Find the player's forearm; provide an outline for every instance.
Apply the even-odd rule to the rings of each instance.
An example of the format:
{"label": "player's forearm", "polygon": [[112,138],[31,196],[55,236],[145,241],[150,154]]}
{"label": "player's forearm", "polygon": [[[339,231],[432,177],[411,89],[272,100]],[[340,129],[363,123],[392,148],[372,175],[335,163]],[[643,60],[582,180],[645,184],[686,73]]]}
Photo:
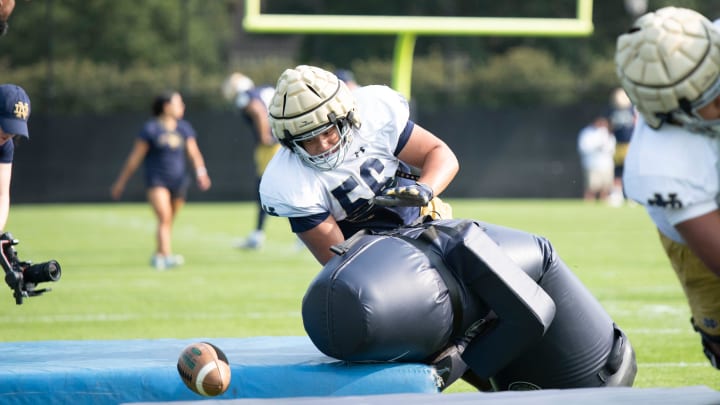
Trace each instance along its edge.
{"label": "player's forearm", "polygon": [[0,194],[0,232],[4,232],[7,221],[9,216],[9,212],[10,202],[9,193]]}
{"label": "player's forearm", "polygon": [[426,184],[432,188],[434,195],[438,195],[444,191],[452,181],[459,170],[459,163],[455,155],[449,148],[438,146],[429,153],[421,169],[421,176],[417,181]]}

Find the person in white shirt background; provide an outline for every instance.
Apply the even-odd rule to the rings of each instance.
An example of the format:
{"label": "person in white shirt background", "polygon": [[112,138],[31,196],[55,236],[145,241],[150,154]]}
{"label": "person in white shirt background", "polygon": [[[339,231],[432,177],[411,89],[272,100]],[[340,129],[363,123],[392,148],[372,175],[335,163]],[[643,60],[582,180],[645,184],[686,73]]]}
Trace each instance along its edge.
{"label": "person in white shirt background", "polygon": [[614,185],[614,156],[616,143],[614,135],[610,132],[608,119],[599,115],[592,122],[581,130],[578,136],[578,148],[584,177],[584,201],[607,201]]}

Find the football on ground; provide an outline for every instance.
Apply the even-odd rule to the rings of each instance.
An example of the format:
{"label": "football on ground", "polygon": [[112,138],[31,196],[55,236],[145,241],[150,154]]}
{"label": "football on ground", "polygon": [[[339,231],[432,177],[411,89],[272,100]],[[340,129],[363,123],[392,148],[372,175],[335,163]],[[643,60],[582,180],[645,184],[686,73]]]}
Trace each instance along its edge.
{"label": "football on ground", "polygon": [[178,359],[177,367],[179,375],[187,387],[198,394],[205,396],[216,396],[222,394],[228,389],[231,379],[231,370],[226,356],[220,348],[208,342],[197,342],[187,346],[181,353]]}

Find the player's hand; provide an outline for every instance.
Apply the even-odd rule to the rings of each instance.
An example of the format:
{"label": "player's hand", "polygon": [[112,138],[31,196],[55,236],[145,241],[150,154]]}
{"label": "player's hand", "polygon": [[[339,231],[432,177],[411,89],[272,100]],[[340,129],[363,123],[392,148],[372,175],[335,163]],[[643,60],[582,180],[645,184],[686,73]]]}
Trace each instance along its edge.
{"label": "player's hand", "polygon": [[427,206],[430,201],[433,197],[433,190],[426,184],[417,182],[413,185],[393,187],[383,191],[381,195],[374,197],[374,204],[381,206]]}

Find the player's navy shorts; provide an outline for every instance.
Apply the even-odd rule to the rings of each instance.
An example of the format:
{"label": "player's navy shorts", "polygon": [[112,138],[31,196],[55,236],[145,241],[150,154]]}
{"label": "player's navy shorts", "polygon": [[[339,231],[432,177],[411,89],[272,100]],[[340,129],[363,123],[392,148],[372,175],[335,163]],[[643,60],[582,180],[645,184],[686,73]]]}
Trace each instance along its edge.
{"label": "player's navy shorts", "polygon": [[169,190],[172,198],[181,198],[185,199],[190,185],[190,179],[186,176],[174,179],[170,179],[160,176],[151,176],[146,179],[146,188],[157,187],[163,187]]}

